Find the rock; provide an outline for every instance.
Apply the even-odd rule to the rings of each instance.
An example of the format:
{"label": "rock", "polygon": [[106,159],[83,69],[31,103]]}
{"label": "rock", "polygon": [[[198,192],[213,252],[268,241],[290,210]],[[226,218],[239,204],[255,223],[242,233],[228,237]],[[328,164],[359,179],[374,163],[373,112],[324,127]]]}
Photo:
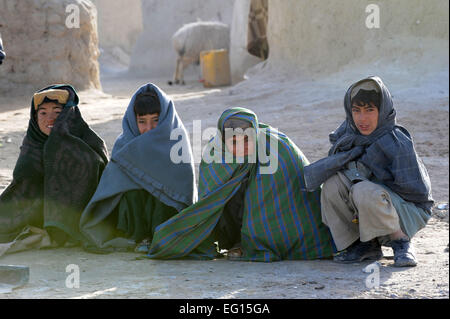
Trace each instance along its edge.
{"label": "rock", "polygon": [[[25,95],[30,95],[36,90],[53,83],[68,83],[72,85],[78,90],[101,88],[98,61],[97,11],[95,6],[88,0],[51,0],[46,1],[26,0],[15,2],[4,0],[0,0],[0,30],[5,48],[7,52],[7,58],[0,69],[0,95]],[[66,19],[73,11],[66,12],[67,5],[74,5],[79,8],[80,28],[69,28],[66,24]]]}
{"label": "rock", "polygon": [[326,287],[324,285],[320,285],[315,287],[314,288],[314,289],[319,290],[323,289]]}
{"label": "rock", "polygon": [[49,15],[47,20],[49,24],[60,24],[62,21],[62,17],[60,15],[56,14],[52,14],[50,15]]}
{"label": "rock", "polygon": [[60,38],[64,36],[66,32],[67,29],[66,28],[63,24],[59,25],[55,25],[49,28],[49,36],[56,38]]}
{"label": "rock", "polygon": [[0,293],[11,293],[12,289],[20,287],[28,283],[30,274],[29,267],[25,266],[7,265],[0,265]]}

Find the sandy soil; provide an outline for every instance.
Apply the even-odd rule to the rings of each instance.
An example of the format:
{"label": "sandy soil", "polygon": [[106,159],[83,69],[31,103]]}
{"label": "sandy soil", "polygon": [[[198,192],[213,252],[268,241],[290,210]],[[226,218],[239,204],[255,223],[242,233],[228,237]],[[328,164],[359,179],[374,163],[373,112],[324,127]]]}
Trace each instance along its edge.
{"label": "sandy soil", "polygon": [[[64,248],[49,250],[23,252],[0,257],[0,263],[26,265],[30,267],[30,283],[7,294],[0,294],[0,298],[390,298],[449,298],[449,254],[446,250],[449,240],[448,210],[435,210],[430,223],[413,238],[420,264],[414,268],[399,269],[392,267],[392,249],[384,248],[385,257],[380,263],[380,286],[370,289],[365,285],[368,275],[362,270],[369,264],[339,265],[329,260],[317,261],[287,261],[272,263],[233,262],[224,260],[202,261],[164,261],[135,259],[140,255],[132,253],[118,253],[107,255],[92,255],[79,248]],[[206,89],[192,78],[185,87],[170,87],[161,79],[110,76],[102,79],[104,93],[94,92],[80,92],[80,108],[84,118],[106,141],[109,151],[120,131],[122,116],[132,94],[141,84],[151,81],[157,84],[171,96],[186,127],[192,134],[193,120],[201,120],[202,129],[215,126],[217,119],[223,110],[231,106],[243,106],[254,110],[262,122],[268,123],[289,135],[311,161],[324,157],[329,147],[328,134],[342,122],[344,115],[342,100],[347,87],[358,78],[331,77],[317,81],[262,74],[233,87]],[[393,94],[399,122],[414,135],[417,150],[429,170],[436,204],[449,202],[449,142],[448,73],[441,84],[442,74],[429,77],[419,84],[408,88],[408,81],[387,83]],[[0,106],[0,192],[9,184],[27,125],[29,113],[29,98],[1,98]],[[66,266],[74,263],[80,268],[80,288],[66,288]],[[199,152],[194,149],[198,169]]]}

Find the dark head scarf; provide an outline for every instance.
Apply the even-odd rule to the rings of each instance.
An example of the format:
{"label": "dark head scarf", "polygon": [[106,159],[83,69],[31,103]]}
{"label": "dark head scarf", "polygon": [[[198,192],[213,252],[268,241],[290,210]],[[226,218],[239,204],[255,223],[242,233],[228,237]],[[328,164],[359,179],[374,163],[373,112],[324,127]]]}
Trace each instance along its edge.
{"label": "dark head scarf", "polygon": [[[349,87],[346,93],[344,100],[344,106],[346,114],[346,119],[339,128],[330,134],[329,138],[332,145],[333,145],[329,152],[329,155],[337,153],[337,152],[349,150],[355,146],[366,146],[371,144],[381,136],[391,131],[396,127],[404,130],[404,128],[396,125],[396,112],[393,106],[392,98],[389,91],[379,77],[373,76],[357,82]],[[352,115],[352,111],[351,94],[355,87],[366,81],[374,81],[379,88],[380,92],[380,104],[378,108],[379,114],[377,127],[374,132],[367,136],[361,134],[355,125]]]}
{"label": "dark head scarf", "polygon": [[47,229],[53,239],[61,244],[70,238],[76,241],[82,239],[78,227],[80,215],[96,188],[102,172],[108,160],[106,147],[102,139],[92,130],[82,118],[77,105],[79,100],[74,88],[69,85],[53,85],[40,90],[39,92],[50,89],[60,89],[69,91],[69,97],[61,112],[55,121],[54,126],[48,136],[40,131],[36,117],[36,110],[32,98],[29,124],[13,174],[13,181],[3,193],[0,198],[0,241],[8,241],[13,239],[25,226],[29,225]]}
{"label": "dark head scarf", "polygon": [[[37,109],[40,105],[34,105],[34,99],[32,99],[31,104],[29,125],[27,130],[27,134],[33,142],[43,145],[47,140],[48,136],[41,131],[38,124],[37,119]],[[62,105],[63,110],[66,109],[75,108],[79,111],[77,106],[79,102],[79,98],[75,91],[73,87],[69,85],[54,85],[38,90],[36,93],[42,92],[51,89],[57,89],[66,90],[70,93],[67,101],[65,105]],[[58,126],[57,122],[58,123],[62,122],[60,118],[58,121],[59,115],[55,122],[54,126]],[[67,113],[67,111],[64,112]]]}
{"label": "dark head scarf", "polygon": [[[51,144],[54,140],[59,138],[61,134],[71,135],[75,138],[81,139],[100,156],[102,160],[106,163],[108,159],[106,147],[103,140],[94,132],[89,128],[86,122],[82,119],[78,106],[79,98],[74,88],[69,85],[62,84],[49,86],[42,89],[36,92],[42,92],[51,89],[56,89],[67,90],[69,93],[68,101],[62,106],[63,108],[55,122],[52,131],[48,136],[40,130],[37,120],[37,111],[33,99],[31,100],[30,117],[26,136],[25,136],[21,150],[25,153],[32,149],[40,151],[39,156],[41,160],[36,162],[42,162],[44,147]],[[14,171],[14,176],[18,177],[23,175],[27,176],[28,167],[35,166],[25,160],[23,163],[19,158]],[[51,143],[47,143],[50,138]]]}
{"label": "dark head scarf", "polygon": [[[329,151],[329,156],[305,167],[305,179],[307,190],[315,190],[324,182],[338,171],[343,170],[350,161],[358,161],[364,164],[373,175],[371,179],[388,187],[404,199],[430,212],[433,203],[430,180],[426,169],[421,159],[416,153],[411,135],[404,127],[396,124],[396,113],[390,93],[380,78],[375,75],[354,83],[347,91],[344,101],[344,106],[346,114],[346,119],[329,137],[332,146]],[[356,127],[353,120],[351,110],[351,94],[354,88],[364,81],[374,81],[379,87],[381,96],[379,109],[378,126],[369,136],[362,135]]]}

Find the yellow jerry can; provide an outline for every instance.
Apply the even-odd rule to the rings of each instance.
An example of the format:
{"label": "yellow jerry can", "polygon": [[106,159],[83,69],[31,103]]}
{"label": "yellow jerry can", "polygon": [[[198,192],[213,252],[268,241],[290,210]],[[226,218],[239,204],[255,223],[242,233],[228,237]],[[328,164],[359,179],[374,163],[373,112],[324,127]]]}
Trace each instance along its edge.
{"label": "yellow jerry can", "polygon": [[204,87],[212,87],[229,85],[231,84],[230,67],[229,60],[228,51],[224,49],[217,50],[203,51],[200,54],[200,63],[202,72],[203,82]]}

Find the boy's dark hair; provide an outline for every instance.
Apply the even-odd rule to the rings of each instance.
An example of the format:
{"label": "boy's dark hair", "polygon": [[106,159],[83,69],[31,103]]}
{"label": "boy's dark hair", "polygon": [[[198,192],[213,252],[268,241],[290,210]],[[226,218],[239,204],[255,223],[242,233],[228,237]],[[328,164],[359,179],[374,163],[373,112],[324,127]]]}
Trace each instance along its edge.
{"label": "boy's dark hair", "polygon": [[355,95],[351,101],[352,105],[356,104],[358,106],[370,105],[372,104],[378,108],[380,107],[380,94],[378,93],[374,90],[368,90],[360,89],[356,95]]}
{"label": "boy's dark hair", "polygon": [[138,95],[136,98],[134,105],[134,111],[137,117],[138,116],[142,116],[142,115],[159,113],[161,112],[161,108],[159,99],[156,93],[154,92],[148,91],[150,92],[145,92]]}

